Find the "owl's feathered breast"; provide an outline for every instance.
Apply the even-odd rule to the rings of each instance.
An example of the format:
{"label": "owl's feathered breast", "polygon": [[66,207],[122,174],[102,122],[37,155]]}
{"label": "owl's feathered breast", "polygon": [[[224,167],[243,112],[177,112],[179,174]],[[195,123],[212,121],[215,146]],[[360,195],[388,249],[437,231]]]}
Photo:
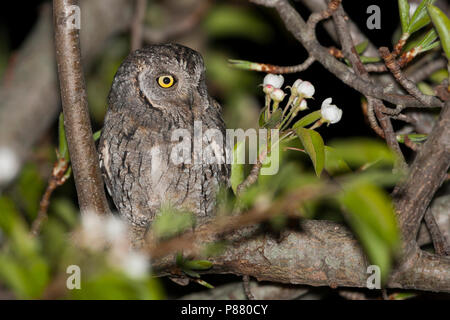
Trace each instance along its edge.
{"label": "owl's feathered breast", "polygon": [[[118,210],[135,225],[147,225],[158,212],[161,206],[166,204],[194,212],[200,219],[210,217],[214,212],[216,193],[220,185],[224,185],[228,183],[230,168],[228,164],[206,163],[202,159],[198,164],[194,160],[195,146],[191,145],[191,160],[180,163],[174,163],[174,148],[181,142],[172,140],[172,131],[178,129],[183,129],[191,135],[189,139],[193,140],[194,130],[194,120],[201,123],[203,132],[210,128],[217,129],[224,134],[225,128],[217,106],[212,103],[211,108],[199,119],[192,118],[191,122],[162,117],[157,121],[149,123],[142,118],[123,112],[108,112],[99,146],[101,166],[108,190]],[[211,141],[203,137],[201,150],[211,145]],[[226,144],[222,143],[224,157]]]}

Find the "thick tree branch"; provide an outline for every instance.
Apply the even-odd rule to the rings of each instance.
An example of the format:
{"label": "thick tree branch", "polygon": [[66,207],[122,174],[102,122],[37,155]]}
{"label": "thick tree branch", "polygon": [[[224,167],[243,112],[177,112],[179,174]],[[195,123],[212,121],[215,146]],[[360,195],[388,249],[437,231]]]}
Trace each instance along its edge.
{"label": "thick tree branch", "polygon": [[439,120],[436,123],[426,142],[424,143],[411,166],[410,172],[406,180],[398,189],[396,193],[396,206],[405,244],[409,244],[408,250],[414,245],[418,230],[423,217],[435,193],[447,177],[447,172],[450,165],[450,101],[447,101],[445,106],[442,110]]}
{"label": "thick tree branch", "polygon": [[85,84],[81,62],[81,55],[79,35],[79,30],[76,25],[71,25],[70,16],[78,14],[69,6],[78,6],[78,0],[53,0],[53,8],[56,56],[61,92],[61,97],[64,116],[64,122],[78,197],[81,212],[85,213],[89,211],[101,214],[108,213],[109,209],[100,172],[97,152],[94,143],[90,121]]}
{"label": "thick tree branch", "polygon": [[[241,233],[238,238],[234,233],[232,242],[221,255],[210,259],[214,264],[213,268],[204,273],[229,273],[239,275],[248,275],[262,281],[269,281],[293,284],[305,284],[315,286],[329,286],[334,288],[339,286],[352,287],[366,287],[368,275],[366,266],[370,265],[363,252],[358,241],[348,229],[341,225],[332,222],[316,220],[305,220],[301,222],[299,231],[287,231],[283,233],[281,241],[263,232],[253,231]],[[450,292],[450,258],[432,255],[418,251],[413,262],[389,281],[387,286],[393,288],[415,289]],[[170,256],[165,258],[154,261],[153,266],[159,275],[170,275],[174,270],[174,257]],[[195,243],[200,245],[215,238],[195,238]],[[189,255],[189,250],[183,253]]]}

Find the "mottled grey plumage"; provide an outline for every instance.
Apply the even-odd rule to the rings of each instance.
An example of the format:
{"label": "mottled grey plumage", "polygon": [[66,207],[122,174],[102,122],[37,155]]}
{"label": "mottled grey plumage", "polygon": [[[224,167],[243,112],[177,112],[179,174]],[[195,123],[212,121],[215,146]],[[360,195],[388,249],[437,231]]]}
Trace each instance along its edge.
{"label": "mottled grey plumage", "polygon": [[[169,44],[150,46],[136,51],[128,56],[119,68],[115,76],[109,96],[109,104],[99,145],[101,167],[108,190],[120,214],[128,219],[134,228],[137,238],[141,237],[163,204],[168,203],[178,208],[186,209],[196,214],[198,224],[214,214],[215,198],[219,185],[228,183],[230,171],[229,165],[224,164],[190,163],[175,164],[170,159],[173,146],[177,143],[171,141],[173,129],[186,128],[194,138],[194,121],[201,121],[203,132],[209,128],[217,128],[225,137],[225,128],[221,113],[221,106],[209,96],[205,82],[205,70],[201,55],[195,51],[180,45]],[[175,84],[169,88],[163,88],[158,83],[158,77],[169,74],[175,78]],[[203,139],[203,147],[211,142]],[[221,151],[226,148],[224,142]]]}

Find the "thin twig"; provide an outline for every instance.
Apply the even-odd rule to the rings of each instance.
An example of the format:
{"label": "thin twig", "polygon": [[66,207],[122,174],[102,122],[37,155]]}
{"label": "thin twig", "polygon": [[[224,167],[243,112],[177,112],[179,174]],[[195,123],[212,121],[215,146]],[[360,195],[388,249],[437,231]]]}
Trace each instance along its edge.
{"label": "thin twig", "polygon": [[[394,55],[390,53],[387,47],[380,47],[379,49],[380,55],[385,62],[386,66],[391,72],[396,80],[404,87],[407,92],[426,105],[432,103],[434,97],[423,94],[417,87],[414,83],[405,77],[401,70],[399,63],[395,59]],[[435,107],[444,105],[443,104],[442,102]]]}
{"label": "thin twig", "polygon": [[31,234],[36,237],[40,232],[43,223],[47,218],[47,213],[50,202],[50,198],[54,190],[59,186],[65,183],[67,179],[66,173],[69,165],[67,161],[63,158],[59,158],[54,164],[51,176],[50,176],[46,190],[40,202],[40,207],[36,218],[33,222],[31,229]]}
{"label": "thin twig", "polygon": [[367,97],[367,113],[366,111],[368,121],[371,127],[375,132],[379,136],[384,139],[385,135],[383,130],[379,125],[377,119],[375,115],[375,109],[374,104],[375,106],[376,101],[380,101],[371,97]]}
{"label": "thin twig", "polygon": [[258,159],[256,165],[255,163],[251,171],[244,181],[240,184],[238,186],[236,190],[237,195],[241,195],[248,187],[254,184],[257,180],[262,166],[262,162]]}
{"label": "thin twig", "polygon": [[[375,106],[375,113],[380,124],[384,132],[385,138],[387,144],[390,148],[392,150],[396,153],[397,157],[396,168],[402,172],[406,172],[407,168],[408,167],[398,142],[396,138],[396,135],[391,122],[389,116],[383,113],[376,103]],[[382,103],[381,101],[378,102]]]}
{"label": "thin twig", "polygon": [[295,73],[300,72],[305,70],[315,62],[315,57],[310,56],[302,63],[297,65],[291,66],[280,66],[268,64],[252,62],[247,61],[235,60],[229,60],[230,66],[247,70],[257,71],[261,72],[278,74]]}
{"label": "thin twig", "polygon": [[446,67],[446,62],[444,58],[440,58],[442,59],[433,60],[421,67],[415,72],[408,76],[409,80],[415,83],[421,82],[427,78],[435,72]]}
{"label": "thin twig", "polygon": [[250,282],[250,278],[248,275],[244,275],[243,278],[243,286],[245,295],[247,296],[248,300],[255,300],[255,298],[251,291]]}
{"label": "thin twig", "polygon": [[308,19],[307,24],[308,25],[310,29],[315,29],[317,23],[321,21],[330,17],[333,13],[339,6],[341,4],[342,0],[331,0],[328,4],[327,8],[324,10],[320,12],[315,12],[310,15]]}
{"label": "thin twig", "polygon": [[430,208],[428,208],[425,214],[424,219],[431,236],[436,254],[441,255],[450,255],[450,246],[444,234],[442,234]]}
{"label": "thin twig", "polygon": [[77,0],[53,0],[53,7],[56,55],[64,118],[64,122],[78,198],[81,213],[92,212],[102,214],[110,212],[106,198],[103,183],[100,172],[98,156],[94,143],[88,109],[86,87],[82,70],[79,30],[76,25],[71,24],[72,15],[77,15],[70,10],[79,4]]}
{"label": "thin twig", "polygon": [[147,7],[147,0],[135,0],[134,17],[133,15],[131,30],[131,51],[134,51],[142,47],[143,37],[143,27],[146,9]]}

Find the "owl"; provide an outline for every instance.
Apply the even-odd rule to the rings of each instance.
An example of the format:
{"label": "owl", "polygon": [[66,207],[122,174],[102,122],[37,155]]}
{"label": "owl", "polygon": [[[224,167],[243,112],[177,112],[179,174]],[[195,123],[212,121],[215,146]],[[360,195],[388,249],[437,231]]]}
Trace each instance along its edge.
{"label": "owl", "polygon": [[120,66],[115,76],[108,98],[108,107],[99,143],[100,165],[107,189],[120,215],[130,222],[133,241],[141,241],[152,222],[163,206],[170,206],[177,209],[194,213],[198,224],[206,221],[214,215],[217,192],[220,186],[228,186],[230,167],[226,160],[230,148],[225,141],[225,127],[221,112],[221,106],[209,96],[205,80],[205,69],[202,57],[199,53],[187,47],[175,43],[149,46],[131,53]]}

